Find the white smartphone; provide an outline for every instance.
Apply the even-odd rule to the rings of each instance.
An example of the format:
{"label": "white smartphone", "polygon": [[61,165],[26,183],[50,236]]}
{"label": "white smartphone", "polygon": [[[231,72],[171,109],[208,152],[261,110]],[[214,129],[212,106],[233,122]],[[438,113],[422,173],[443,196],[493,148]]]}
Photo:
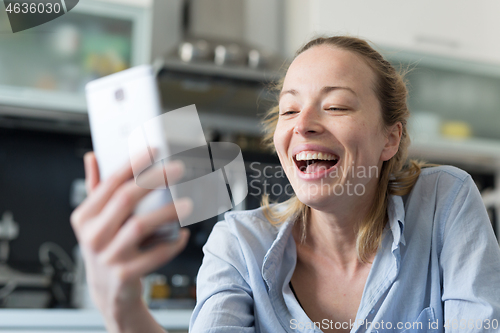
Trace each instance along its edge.
{"label": "white smartphone", "polygon": [[[129,136],[131,132],[153,118],[159,116],[162,112],[155,73],[152,67],[148,65],[141,65],[89,82],[86,86],[86,96],[93,147],[99,167],[100,179],[105,180],[126,163],[130,163],[129,148]],[[173,200],[168,189],[155,189],[145,197],[137,206],[134,213],[143,214],[159,208]],[[153,236],[147,239],[144,245],[150,245],[158,241],[172,241],[178,238],[180,226],[178,222],[164,224]]]}

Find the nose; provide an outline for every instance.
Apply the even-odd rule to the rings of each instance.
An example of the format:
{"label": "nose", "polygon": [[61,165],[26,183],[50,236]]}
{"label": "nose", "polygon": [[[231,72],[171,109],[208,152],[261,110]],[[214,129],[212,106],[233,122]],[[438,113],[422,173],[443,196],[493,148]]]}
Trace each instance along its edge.
{"label": "nose", "polygon": [[321,119],[320,112],[313,106],[309,106],[304,108],[303,108],[296,119],[294,130],[294,134],[299,134],[304,136],[308,136],[316,134],[320,134],[324,129],[321,123]]}

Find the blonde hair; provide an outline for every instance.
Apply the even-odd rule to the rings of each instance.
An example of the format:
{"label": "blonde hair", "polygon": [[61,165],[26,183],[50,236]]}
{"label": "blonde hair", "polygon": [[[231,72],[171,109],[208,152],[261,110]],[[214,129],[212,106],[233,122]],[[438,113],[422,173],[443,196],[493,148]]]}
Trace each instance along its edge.
{"label": "blonde hair", "polygon": [[[389,195],[404,195],[410,192],[418,178],[422,168],[431,165],[417,160],[410,160],[408,165],[404,166],[407,159],[407,151],[410,141],[407,130],[407,120],[410,114],[407,104],[408,91],[406,86],[405,73],[400,73],[364,40],[358,38],[346,36],[335,36],[333,37],[322,37],[311,40],[297,52],[296,56],[315,46],[322,45],[328,45],[352,52],[361,56],[376,75],[375,91],[381,106],[383,123],[387,128],[399,122],[402,124],[402,133],[398,151],[391,159],[383,162],[374,201],[365,220],[360,223],[357,236],[357,252],[359,260],[366,263],[372,254],[376,253],[382,241],[383,230],[388,220],[387,212],[388,200]],[[296,218],[301,224],[302,231],[301,242],[305,241],[306,227],[310,212],[310,208],[304,204],[295,196],[277,206],[270,206],[268,195],[263,195],[261,204],[265,215],[272,224],[280,224],[290,218]],[[277,104],[267,112],[263,121],[265,131],[264,144],[275,151],[273,139],[279,114],[279,107]],[[273,88],[281,92],[284,78]],[[279,206],[285,209],[275,209]]]}

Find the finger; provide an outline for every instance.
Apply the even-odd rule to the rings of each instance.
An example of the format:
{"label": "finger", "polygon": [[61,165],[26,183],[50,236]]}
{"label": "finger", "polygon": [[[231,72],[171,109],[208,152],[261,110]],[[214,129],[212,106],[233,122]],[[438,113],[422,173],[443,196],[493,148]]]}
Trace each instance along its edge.
{"label": "finger", "polygon": [[97,161],[94,152],[87,152],[84,156],[84,160],[85,176],[86,174],[85,180],[87,193],[89,196],[94,189],[95,189],[99,182],[99,173]]}
{"label": "finger", "polygon": [[149,167],[139,174],[140,175],[135,174],[136,184],[141,187],[151,189],[165,189],[168,185],[172,185],[182,178],[185,171],[185,167],[183,161],[178,160],[165,163],[164,161],[160,161]]}
{"label": "finger", "polygon": [[[103,209],[99,217],[93,222],[94,226],[90,231],[92,239],[90,246],[97,251],[108,244],[122,226],[127,218],[132,214],[140,200],[152,190],[149,188],[143,188],[138,186],[132,181],[130,181],[118,189]],[[174,178],[181,178],[184,169],[182,163],[176,163],[174,162],[167,165],[166,168]],[[150,216],[145,218],[148,222],[150,220],[157,221],[165,221],[165,217],[169,217],[161,209]],[[163,168],[159,168],[160,174],[155,169],[146,171],[144,173],[163,179]],[[159,183],[153,180],[148,183],[152,186],[154,182]],[[153,178],[149,175],[146,175],[147,178]],[[184,210],[190,209],[187,206]],[[154,185],[152,188],[158,187]],[[161,182],[164,180],[158,180]]]}
{"label": "finger", "polygon": [[188,198],[182,198],[176,202],[176,207],[172,204],[163,207],[155,211],[143,216],[134,216],[130,218],[120,230],[113,241],[109,245],[106,251],[110,261],[116,261],[130,256],[138,251],[139,246],[147,237],[152,235],[158,228],[167,223],[178,223],[179,218],[188,216],[192,211],[193,206],[192,201]]}
{"label": "finger", "polygon": [[[124,183],[132,177],[133,173],[130,163],[125,163],[120,169],[107,179],[105,181],[101,181],[93,191],[77,209],[73,213],[71,217],[71,222],[76,229],[80,229],[82,224],[99,214],[117,189]],[[142,153],[138,158],[145,160],[149,159],[149,155],[146,153]]]}
{"label": "finger", "polygon": [[93,251],[100,251],[104,247],[109,244],[125,221],[133,212],[140,200],[152,190],[142,188],[136,185],[134,181],[130,180],[119,188],[114,194],[98,216],[91,221],[84,232],[86,243]]}
{"label": "finger", "polygon": [[160,267],[170,261],[182,251],[187,244],[190,235],[189,229],[184,228],[180,230],[179,238],[176,242],[170,243],[161,243],[149,250],[144,252],[140,252],[137,256],[126,264],[124,268],[125,274],[129,275],[133,278],[141,277]]}

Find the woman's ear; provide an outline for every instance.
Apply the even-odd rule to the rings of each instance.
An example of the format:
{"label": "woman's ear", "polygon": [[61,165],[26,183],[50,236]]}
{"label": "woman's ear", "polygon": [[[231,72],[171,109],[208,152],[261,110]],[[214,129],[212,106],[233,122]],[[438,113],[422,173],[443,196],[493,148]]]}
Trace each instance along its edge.
{"label": "woman's ear", "polygon": [[396,154],[398,150],[402,134],[402,126],[401,122],[397,122],[397,123],[390,127],[387,135],[386,142],[381,155],[381,160],[386,161],[392,158]]}

